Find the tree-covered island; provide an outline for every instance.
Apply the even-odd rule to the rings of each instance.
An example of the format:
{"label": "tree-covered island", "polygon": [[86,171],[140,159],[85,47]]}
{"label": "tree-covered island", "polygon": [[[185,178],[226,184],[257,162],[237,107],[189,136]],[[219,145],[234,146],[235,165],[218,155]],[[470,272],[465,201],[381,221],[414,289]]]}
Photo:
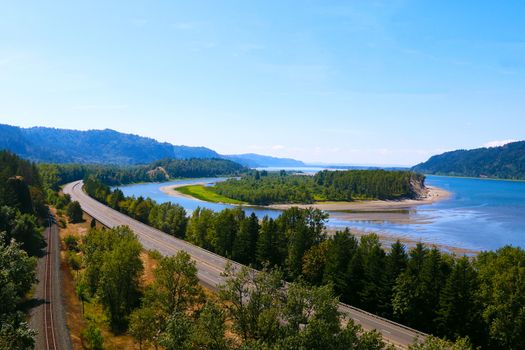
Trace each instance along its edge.
{"label": "tree-covered island", "polygon": [[189,195],[199,193],[196,197],[203,200],[216,201],[217,195],[224,199],[257,205],[265,205],[285,203],[294,204],[309,204],[328,201],[349,202],[359,200],[389,200],[418,199],[425,194],[424,175],[408,171],[368,170],[322,171],[312,176],[301,174],[291,174],[283,171],[279,172],[255,171],[238,178],[233,178],[207,187],[200,185],[186,186],[176,190]]}

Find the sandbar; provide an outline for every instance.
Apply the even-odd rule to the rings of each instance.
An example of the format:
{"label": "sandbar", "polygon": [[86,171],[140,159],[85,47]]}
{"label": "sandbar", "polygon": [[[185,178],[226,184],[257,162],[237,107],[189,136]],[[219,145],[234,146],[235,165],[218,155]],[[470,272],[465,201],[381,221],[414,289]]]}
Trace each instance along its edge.
{"label": "sandbar", "polygon": [[267,206],[270,208],[283,210],[288,209],[291,207],[310,208],[310,207],[322,210],[331,211],[356,211],[373,212],[385,210],[396,210],[409,209],[415,206],[429,204],[450,198],[451,193],[443,189],[431,186],[427,186],[425,192],[421,198],[417,199],[389,200],[374,200],[364,201],[342,202],[318,202],[311,204],[274,204]]}
{"label": "sandbar", "polygon": [[[425,192],[421,198],[417,199],[389,200],[367,200],[348,202],[338,202],[334,201],[320,202],[309,204],[295,204],[291,203],[281,204],[273,204],[266,206],[244,204],[243,206],[250,206],[267,208],[281,210],[285,210],[292,207],[307,208],[314,208],[327,211],[346,212],[360,212],[368,214],[384,211],[394,211],[409,210],[414,207],[420,205],[431,204],[435,202],[448,199],[452,194],[445,190],[437,187],[427,186]],[[180,192],[176,190],[177,188],[192,185],[206,185],[210,182],[199,182],[188,184],[178,184],[160,187],[161,191],[171,196],[176,197],[188,198],[199,201],[201,200],[192,196]]]}

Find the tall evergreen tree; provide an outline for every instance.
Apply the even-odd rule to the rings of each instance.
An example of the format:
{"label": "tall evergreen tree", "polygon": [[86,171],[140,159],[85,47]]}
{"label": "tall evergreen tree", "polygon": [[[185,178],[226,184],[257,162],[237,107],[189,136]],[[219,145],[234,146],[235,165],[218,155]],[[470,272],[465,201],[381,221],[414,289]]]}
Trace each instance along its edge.
{"label": "tall evergreen tree", "polygon": [[212,240],[212,244],[216,253],[231,259],[232,257],[234,242],[238,231],[239,231],[240,222],[244,219],[244,212],[239,208],[234,209],[224,209],[215,216]]}
{"label": "tall evergreen tree", "polygon": [[435,247],[433,247],[428,254],[423,265],[422,277],[421,280],[425,298],[421,306],[422,306],[424,314],[424,323],[431,326],[431,330],[435,328],[434,322],[436,317],[437,307],[435,306],[439,305],[441,290],[445,284],[447,276],[450,274],[451,265],[451,261],[445,256]]}
{"label": "tall evergreen tree", "polygon": [[288,273],[291,277],[298,277],[302,271],[302,262],[303,256],[308,249],[324,240],[324,234],[325,222],[328,217],[326,213],[316,209],[301,209],[296,207],[292,207],[281,214],[277,220],[279,226],[279,230],[285,234],[288,240],[288,255],[286,259],[286,266]]}
{"label": "tall evergreen tree", "polygon": [[186,236],[189,241],[194,244],[209,250],[214,250],[212,239],[213,239],[213,233],[212,233],[214,222],[215,214],[212,210],[198,207],[193,212],[188,224]]}
{"label": "tall evergreen tree", "polygon": [[337,231],[331,240],[332,242],[328,248],[326,264],[323,280],[325,284],[330,283],[332,284],[336,295],[342,295],[345,291],[347,287],[347,272],[350,262],[353,258],[358,246],[358,241],[350,232],[348,228],[343,231]]}
{"label": "tall evergreen tree", "polygon": [[392,303],[395,318],[400,321],[409,325],[418,327],[427,331],[432,328],[428,321],[428,317],[425,312],[427,309],[428,290],[423,280],[423,273],[424,265],[428,254],[428,250],[423,244],[419,243],[409,251],[410,258],[406,269],[398,278],[394,289],[394,293]]}
{"label": "tall evergreen tree", "polygon": [[488,344],[489,348],[508,349],[521,349],[525,343],[525,251],[520,248],[506,246],[494,252],[484,252],[479,255],[475,264],[477,268],[480,283],[479,296],[483,304],[483,319],[489,330],[489,337]]}
{"label": "tall evergreen tree", "polygon": [[379,237],[375,234],[371,234],[361,237],[358,250],[360,250],[363,258],[364,275],[363,276],[362,288],[359,294],[362,306],[371,312],[385,314],[386,302],[385,298],[386,294],[386,279],[384,265],[385,267],[385,253],[379,241]]}
{"label": "tall evergreen tree", "polygon": [[274,219],[265,216],[262,221],[256,248],[256,256],[257,266],[261,267],[267,264],[271,266],[281,265],[283,262],[286,255],[287,242],[284,234],[280,234],[278,226]]}
{"label": "tall evergreen tree", "polygon": [[393,290],[396,283],[397,279],[401,273],[405,271],[408,261],[408,256],[406,252],[405,247],[398,239],[396,242],[392,244],[389,252],[386,257],[385,273],[386,277],[386,285],[385,298],[387,302],[385,310],[385,315],[390,318],[393,314],[392,304]]}
{"label": "tall evergreen tree", "polygon": [[248,217],[241,219],[238,232],[233,245],[232,259],[246,265],[255,263],[255,258],[257,241],[259,234],[259,228],[258,219],[256,215],[253,213]]}
{"label": "tall evergreen tree", "polygon": [[467,335],[477,344],[483,344],[484,332],[481,322],[481,306],[478,301],[477,293],[479,288],[479,284],[477,273],[473,268],[467,257],[462,257],[456,261],[441,293],[436,321],[438,333],[450,339],[455,339]]}
{"label": "tall evergreen tree", "polygon": [[357,249],[353,255],[350,261],[346,270],[345,289],[343,296],[343,301],[355,306],[361,307],[362,305],[360,294],[363,288],[365,271],[364,268],[364,260],[362,250]]}
{"label": "tall evergreen tree", "polygon": [[4,204],[18,209],[23,213],[33,213],[33,205],[29,188],[27,184],[21,176],[15,176],[8,178],[5,184],[4,195]]}

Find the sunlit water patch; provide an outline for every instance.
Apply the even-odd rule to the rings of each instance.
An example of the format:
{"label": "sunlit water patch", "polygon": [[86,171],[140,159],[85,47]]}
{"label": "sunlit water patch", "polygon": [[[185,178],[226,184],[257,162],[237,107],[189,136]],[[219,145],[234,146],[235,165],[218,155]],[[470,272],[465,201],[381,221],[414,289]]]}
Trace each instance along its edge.
{"label": "sunlit water patch", "polygon": [[[350,212],[345,215],[332,212],[327,225],[334,228],[348,227],[371,232],[382,232],[412,240],[435,243],[477,250],[495,249],[507,244],[525,247],[525,182],[520,182],[433,176],[427,176],[427,184],[444,189],[453,194],[449,199],[430,204],[411,207],[404,210],[388,211],[377,213]],[[121,187],[125,195],[149,197],[160,203],[170,201],[181,205],[190,213],[198,207],[203,207],[218,211],[235,206],[224,204],[203,202],[189,198],[171,196],[160,190],[161,187],[179,184],[192,184],[202,182],[213,182],[225,180],[221,178],[181,180],[159,184],[155,183],[138,184]],[[260,217],[267,215],[274,218],[281,214],[279,210],[256,207],[245,207],[249,215],[253,211]],[[308,168],[309,173],[316,170]]]}

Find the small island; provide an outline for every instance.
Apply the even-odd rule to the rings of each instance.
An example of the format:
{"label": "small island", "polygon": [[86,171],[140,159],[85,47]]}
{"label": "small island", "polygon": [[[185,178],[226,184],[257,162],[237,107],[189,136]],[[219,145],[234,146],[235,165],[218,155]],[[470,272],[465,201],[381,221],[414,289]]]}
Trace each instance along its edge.
{"label": "small island", "polygon": [[274,208],[285,209],[291,206],[302,206],[315,207],[326,210],[332,210],[373,209],[394,208],[400,206],[423,204],[446,198],[449,194],[441,189],[429,188],[424,185],[425,175],[409,171],[367,170],[321,171],[314,175],[308,175],[299,173],[255,171],[238,178],[232,178],[225,181],[218,182],[212,186],[206,183],[178,186],[171,186],[163,189],[167,194],[189,197],[209,202],[242,205],[268,206]]}

